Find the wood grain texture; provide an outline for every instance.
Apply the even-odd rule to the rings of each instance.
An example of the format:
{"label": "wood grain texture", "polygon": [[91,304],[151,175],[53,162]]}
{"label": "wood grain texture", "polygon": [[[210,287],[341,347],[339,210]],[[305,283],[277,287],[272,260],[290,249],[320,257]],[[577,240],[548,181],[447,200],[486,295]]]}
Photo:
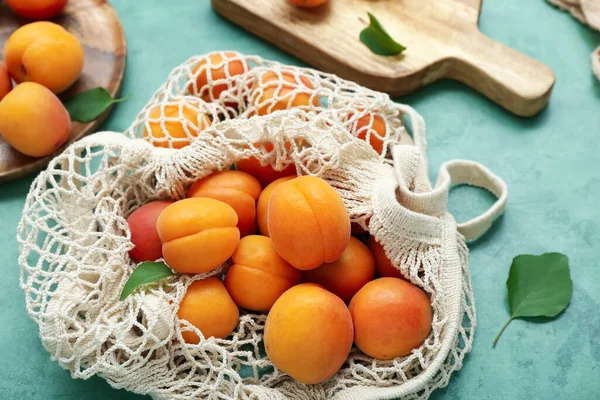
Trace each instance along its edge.
{"label": "wood grain texture", "polygon": [[[527,56],[490,39],[480,32],[477,25],[481,9],[481,0],[331,0],[323,6],[313,9],[301,9],[290,4],[285,0],[212,0],[212,6],[217,13],[320,70],[332,73],[370,88],[397,96],[405,95],[433,82],[445,78],[455,79],[468,85],[516,115],[529,116],[537,114],[548,102],[555,80],[554,74],[549,67]],[[408,48],[401,55],[389,57],[376,56],[358,40],[359,33],[368,23],[367,11],[373,12],[391,36]]]}
{"label": "wood grain texture", "polygon": [[[50,21],[61,25],[81,41],[85,53],[84,68],[80,77],[76,83],[59,97],[63,100],[83,91],[98,87],[105,87],[113,97],[118,95],[123,81],[127,52],[124,32],[116,12],[105,0],[70,0],[63,13]],[[70,144],[95,130],[108,116],[110,108],[96,120],[87,124],[73,122],[70,136],[66,144],[54,154],[40,158],[29,157],[18,152],[11,147],[0,136],[0,183],[17,179],[43,169],[52,158]],[[3,2],[0,6],[0,50],[2,50],[10,34],[20,26],[30,22],[15,15]]]}

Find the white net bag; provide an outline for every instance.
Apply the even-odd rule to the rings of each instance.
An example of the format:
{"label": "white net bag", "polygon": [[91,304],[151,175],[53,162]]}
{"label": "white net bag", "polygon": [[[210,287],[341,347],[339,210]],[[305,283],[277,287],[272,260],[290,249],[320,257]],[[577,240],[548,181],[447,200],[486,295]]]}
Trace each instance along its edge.
{"label": "white net bag", "polygon": [[[98,133],[70,146],[36,178],[29,193],[18,230],[20,249],[21,283],[30,317],[38,324],[43,345],[57,362],[76,378],[103,377],[114,387],[163,399],[339,399],[427,398],[434,389],[447,385],[451,373],[461,367],[464,356],[472,347],[475,313],[465,240],[481,235],[502,212],[507,199],[506,184],[482,166],[468,161],[455,161],[442,165],[437,185],[432,189],[428,179],[423,119],[409,107],[393,103],[385,94],[377,93],[331,75],[227,52],[192,58],[174,70],[124,135],[111,132]],[[262,338],[266,315],[241,312],[237,330],[227,339],[204,338],[196,328],[177,317],[178,306],[191,282],[224,272],[225,266],[204,275],[176,275],[159,284],[149,285],[120,302],[119,296],[135,265],[127,252],[133,248],[126,218],[141,205],[157,199],[183,199],[187,188],[196,180],[216,171],[228,169],[243,158],[277,170],[294,167],[298,174],[319,176],[329,182],[342,196],[352,221],[370,232],[382,245],[395,268],[430,296],[433,312],[432,330],[426,341],[409,355],[386,361],[375,360],[354,348],[343,366],[331,379],[316,385],[303,385],[276,369],[265,355]],[[457,182],[485,187],[500,198],[486,214],[458,226],[446,209],[449,186]],[[190,330],[201,336],[200,344],[185,344],[181,332]],[[412,119],[412,140],[404,125],[404,117]]]}

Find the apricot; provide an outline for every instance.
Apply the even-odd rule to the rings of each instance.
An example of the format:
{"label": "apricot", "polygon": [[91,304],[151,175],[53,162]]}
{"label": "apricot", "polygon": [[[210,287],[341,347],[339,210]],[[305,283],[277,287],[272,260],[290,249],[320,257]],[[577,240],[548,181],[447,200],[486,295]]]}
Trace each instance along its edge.
{"label": "apricot", "polygon": [[340,257],[335,261],[331,263],[326,263],[315,269],[303,272],[303,281],[315,283],[320,285],[339,297],[346,303],[350,302],[353,296],[368,282],[373,278],[375,271],[375,261],[368,247],[355,237],[351,237],[346,248]]}
{"label": "apricot", "polygon": [[240,171],[229,170],[214,173],[195,182],[189,189],[187,193],[187,197],[207,197],[222,201],[232,207],[236,212],[238,219],[237,227],[238,227],[241,237],[251,234],[256,233],[256,201],[260,194],[262,188],[259,182],[255,178],[248,174]]}
{"label": "apricot", "polygon": [[258,228],[260,232],[263,236],[269,237],[268,222],[267,224],[268,207],[271,196],[276,187],[283,183],[295,178],[295,176],[285,176],[287,177],[280,178],[274,181],[267,186],[263,190],[260,195],[257,202],[257,218]]}
{"label": "apricot", "polygon": [[[210,337],[219,338],[225,338],[233,332],[238,322],[239,316],[239,310],[229,295],[221,280],[213,276],[202,280],[194,281],[188,288],[179,306],[177,315],[180,320],[186,320],[200,331],[206,340]],[[195,332],[189,331],[182,331],[182,336],[185,342],[191,344],[196,344],[200,342],[200,338]]]}
{"label": "apricot", "polygon": [[[169,104],[155,107],[151,109],[148,115],[148,121],[144,129],[143,137],[148,140],[156,147],[170,148],[180,149],[190,144],[192,138],[197,136],[198,132],[210,126],[211,122],[208,116],[189,105],[185,103],[179,104]],[[161,117],[165,119],[161,123]]]}
{"label": "apricot", "polygon": [[1,100],[11,91],[13,86],[12,83],[11,79],[6,68],[2,62],[0,62],[0,100]]}
{"label": "apricot", "polygon": [[319,102],[318,97],[313,95],[314,87],[307,76],[297,75],[288,71],[280,71],[280,75],[273,71],[268,71],[260,77],[257,87],[253,92],[251,99],[251,103],[258,108],[257,115],[265,115],[278,110],[285,110],[294,107],[318,106]]}
{"label": "apricot", "polygon": [[69,0],[6,0],[7,5],[18,15],[26,19],[33,20],[43,20],[52,18],[60,13],[65,7],[68,1]]}
{"label": "apricot", "polygon": [[234,210],[227,204],[214,199],[197,197],[181,200],[166,207],[158,217],[156,226],[162,245],[163,258],[169,266],[177,272],[194,274],[208,272],[223,264],[233,254],[239,243],[240,235],[237,226],[237,216]]}
{"label": "apricot", "polygon": [[357,135],[358,138],[366,141],[368,136],[368,141],[371,146],[378,154],[382,154],[383,150],[384,140],[386,133],[386,127],[384,119],[379,115],[375,115],[370,112],[357,120],[354,126],[354,131]]}
{"label": "apricot", "polygon": [[[216,53],[210,54],[208,58],[201,61],[192,69],[192,75],[198,73],[195,83],[197,84],[195,88],[193,83],[189,84],[188,89],[189,93],[197,95],[200,94],[200,98],[206,102],[214,101],[219,99],[222,92],[235,85],[235,82],[229,79],[235,76],[243,74],[249,71],[249,67],[242,55],[234,52],[225,52],[223,53]],[[228,80],[221,83],[215,83],[223,80]],[[208,85],[213,86],[204,90]]]}
{"label": "apricot", "polygon": [[358,235],[356,236],[364,235],[368,233],[368,231],[363,228],[362,227],[360,224],[356,223],[352,222],[354,223],[351,223],[351,231],[352,235]]}
{"label": "apricot", "polygon": [[44,21],[39,21],[22,26],[10,35],[5,45],[4,52],[4,60],[9,73],[14,80],[18,83],[30,81],[41,84],[57,94],[62,92],[72,85],[78,78],[83,70],[84,60],[84,50],[77,38],[55,23]]}
{"label": "apricot", "polygon": [[353,339],[353,327],[349,310],[341,299],[318,285],[309,283],[305,283],[293,287],[281,295],[270,310],[265,324],[264,341],[267,354],[273,365],[296,380],[306,384],[314,384],[322,382],[333,376],[342,366],[351,350]]}
{"label": "apricot", "polygon": [[317,7],[327,2],[329,0],[288,0],[290,3],[299,7],[306,8],[312,8]]}
{"label": "apricot", "polygon": [[235,303],[242,308],[260,312],[269,311],[277,299],[287,290],[301,281],[301,272],[293,267],[278,255],[267,237],[256,235],[251,235],[242,238],[238,247],[232,257],[233,264],[227,273],[225,280],[225,286]]}
{"label": "apricot", "polygon": [[388,277],[403,278],[403,277],[399,269],[393,266],[390,259],[388,258],[382,245],[378,242],[377,242],[373,236],[371,236],[369,242],[369,247],[371,250],[375,259],[377,276],[382,277]]}
{"label": "apricot", "polygon": [[432,322],[432,311],[429,298],[424,292],[414,285],[402,279],[386,277],[374,280],[366,284],[352,299],[349,306],[354,325],[354,343],[366,354],[377,359],[386,360],[406,355],[423,343],[429,334]]}
{"label": "apricot", "polygon": [[156,226],[157,220],[160,214],[165,208],[173,203],[173,201],[153,201],[142,206],[135,210],[127,219],[131,234],[131,240],[135,247],[129,253],[132,258],[137,262],[148,261],[153,261],[162,258],[162,244],[159,237]]}
{"label": "apricot", "polygon": [[350,239],[350,222],[348,213],[341,197],[327,182],[320,178],[312,176],[302,176],[282,183],[275,188],[269,202],[267,217],[268,231],[274,246],[279,255],[295,267],[301,270],[308,270],[316,268],[325,262],[332,262],[338,259],[346,248]]}
{"label": "apricot", "polygon": [[[296,175],[296,167],[292,164],[289,165],[281,171],[276,170],[270,165],[262,166],[259,160],[255,157],[251,157],[245,159],[239,160],[235,165],[236,170],[245,172],[255,177],[260,182],[263,187],[265,187],[275,180],[292,175]],[[266,143],[264,146],[266,151],[271,152],[275,146],[271,143]]]}
{"label": "apricot", "polygon": [[0,135],[15,149],[26,155],[34,157],[41,157],[54,153],[67,141],[71,128],[71,121],[68,112],[56,95],[43,86],[32,82],[26,82],[17,86],[4,97],[0,103]]}

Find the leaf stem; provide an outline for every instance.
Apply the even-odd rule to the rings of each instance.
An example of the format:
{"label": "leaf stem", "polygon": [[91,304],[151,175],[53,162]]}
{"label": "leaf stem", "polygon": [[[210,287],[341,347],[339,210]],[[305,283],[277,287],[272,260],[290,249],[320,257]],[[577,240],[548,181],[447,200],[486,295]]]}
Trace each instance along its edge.
{"label": "leaf stem", "polygon": [[494,348],[497,343],[497,342],[502,334],[506,328],[514,318],[514,317],[511,316],[501,329],[497,336],[496,337],[493,342],[493,346]]}
{"label": "leaf stem", "polygon": [[125,97],[118,99],[113,99],[113,103],[119,103],[127,100],[131,97],[131,93],[127,94]]}

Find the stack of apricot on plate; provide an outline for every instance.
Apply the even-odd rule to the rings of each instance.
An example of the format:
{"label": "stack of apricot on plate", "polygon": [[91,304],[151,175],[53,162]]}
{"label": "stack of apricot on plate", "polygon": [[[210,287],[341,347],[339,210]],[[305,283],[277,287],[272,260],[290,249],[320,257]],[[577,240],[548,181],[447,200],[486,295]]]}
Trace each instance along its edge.
{"label": "stack of apricot on plate", "polygon": [[[10,35],[5,45],[3,55],[4,63],[0,62],[0,135],[14,148],[27,156],[40,157],[54,153],[67,141],[71,128],[71,120],[68,112],[57,96],[71,86],[78,78],[83,70],[84,58],[84,50],[78,39],[58,24],[42,20],[54,17],[66,6],[67,0],[6,0],[7,5],[18,15],[27,19],[38,21],[25,24]],[[17,84],[13,88],[13,81]]]}
{"label": "stack of apricot on plate", "polygon": [[[339,192],[325,180],[311,175],[297,176],[297,169],[292,165],[280,171],[269,165],[263,166],[255,157],[238,161],[230,170],[216,171],[195,181],[187,189],[186,198],[175,201],[155,201],[139,207],[128,218],[133,247],[129,254],[137,262],[161,259],[173,270],[182,274],[205,274],[223,266],[222,273],[192,282],[178,308],[178,317],[199,329],[204,339],[182,324],[182,337],[185,342],[195,344],[211,338],[227,338],[235,330],[241,313],[267,314],[264,332],[264,343],[267,355],[275,367],[302,383],[315,384],[327,380],[342,367],[353,347],[376,359],[387,360],[407,355],[425,341],[431,331],[432,309],[428,295],[404,278],[387,256],[385,249],[367,231],[353,236],[349,214]],[[310,80],[279,72],[264,74],[258,82],[262,88],[246,100],[265,105],[265,98],[272,97],[271,87],[278,87],[279,101],[272,102],[268,108],[256,107],[259,115],[288,108],[315,105]],[[169,136],[185,141],[176,148],[186,147],[193,138],[188,137],[181,125],[193,120],[202,129],[210,124],[207,118],[183,114],[181,121],[173,120],[159,127],[147,123],[144,136],[157,146],[166,147],[170,142],[158,140]],[[232,57],[230,66],[220,53],[210,55],[205,62],[217,65],[208,75],[213,77],[245,73],[249,67],[239,58]],[[219,99],[225,89],[209,83],[205,69],[187,89],[205,102]],[[386,127],[381,116],[368,114],[357,121],[353,129],[373,128],[383,138]],[[357,132],[355,136],[368,142],[377,152],[381,151],[383,141]]]}

